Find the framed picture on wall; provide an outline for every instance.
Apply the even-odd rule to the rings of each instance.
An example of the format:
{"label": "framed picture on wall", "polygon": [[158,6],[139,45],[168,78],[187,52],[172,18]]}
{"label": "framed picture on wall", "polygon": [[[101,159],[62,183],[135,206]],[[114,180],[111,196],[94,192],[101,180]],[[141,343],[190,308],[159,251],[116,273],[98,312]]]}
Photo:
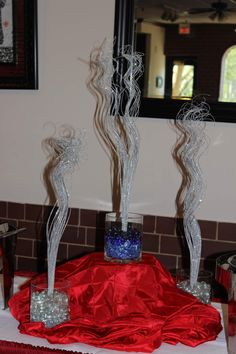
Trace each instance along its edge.
{"label": "framed picture on wall", "polygon": [[37,41],[37,0],[0,0],[0,89],[38,89]]}

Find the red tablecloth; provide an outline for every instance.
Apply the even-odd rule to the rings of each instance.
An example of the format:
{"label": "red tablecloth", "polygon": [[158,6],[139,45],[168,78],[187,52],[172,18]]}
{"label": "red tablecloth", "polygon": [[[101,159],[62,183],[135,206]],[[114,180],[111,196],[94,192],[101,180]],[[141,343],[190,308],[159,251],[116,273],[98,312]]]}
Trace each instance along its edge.
{"label": "red tablecloth", "polygon": [[52,343],[64,343],[81,342],[95,346],[108,348],[117,350],[151,352],[160,346],[162,342],[173,344],[180,342],[193,347],[201,343],[215,339],[221,330],[220,315],[212,306],[202,304],[194,297],[177,288],[169,272],[152,255],[144,254],[142,262],[124,265],[105,262],[102,253],[95,253],[70,261],[57,268],[56,278],[67,278],[71,283],[71,293],[70,304],[71,320],[50,329],[44,327],[43,323],[34,323],[30,322],[29,306],[30,302],[30,290],[28,286],[12,297],[9,303],[11,313],[19,322],[19,332],[45,338]]}
{"label": "red tablecloth", "polygon": [[[0,353],[5,354],[68,354],[68,351],[61,350],[55,349],[51,349],[44,347],[34,346],[27,344],[23,344],[0,340]],[[75,352],[71,351],[70,350],[70,354],[91,354],[89,353]]]}

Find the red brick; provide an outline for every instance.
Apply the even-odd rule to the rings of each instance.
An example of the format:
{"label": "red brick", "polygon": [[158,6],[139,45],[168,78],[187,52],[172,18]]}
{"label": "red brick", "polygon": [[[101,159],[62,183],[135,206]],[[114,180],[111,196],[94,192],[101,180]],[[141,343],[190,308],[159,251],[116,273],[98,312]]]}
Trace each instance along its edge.
{"label": "red brick", "polygon": [[44,240],[37,240],[33,242],[33,257],[35,257],[39,259],[46,259],[47,257],[47,244],[46,239],[42,239]]}
{"label": "red brick", "polygon": [[0,202],[0,217],[4,217],[4,219],[7,215],[7,203],[5,202]]}
{"label": "red brick", "polygon": [[41,236],[42,224],[35,223],[34,221],[19,221],[18,226],[18,228],[26,228],[26,230],[19,233],[19,234],[22,238],[35,239],[41,238]]}
{"label": "red brick", "polygon": [[80,257],[85,254],[90,253],[94,251],[94,247],[86,246],[68,245],[68,259],[70,259]]}
{"label": "red brick", "polygon": [[175,233],[175,227],[176,223],[175,218],[167,217],[163,217],[157,216],[156,227],[156,232],[161,234],[174,235]]}
{"label": "red brick", "polygon": [[32,220],[38,222],[42,222],[43,212],[43,206],[41,205],[30,204],[26,204],[25,207],[25,219],[28,220]]}
{"label": "red brick", "polygon": [[[23,271],[39,272],[39,267],[38,260],[35,258],[30,258],[18,256],[17,259],[17,263],[16,270]],[[46,269],[46,268],[47,267],[43,268]]]}
{"label": "red brick", "polygon": [[236,224],[234,223],[228,223],[220,222],[218,225],[218,239],[220,240],[231,241],[236,242]]}
{"label": "red brick", "polygon": [[177,256],[173,256],[161,254],[157,254],[159,255],[156,255],[156,257],[164,267],[165,267],[169,270],[176,269],[177,260]]}
{"label": "red brick", "polygon": [[70,208],[72,209],[69,209],[70,214],[68,222],[68,225],[71,225],[78,226],[79,222],[79,209],[74,208]]}
{"label": "red brick", "polygon": [[94,210],[86,210],[82,209],[84,210],[80,210],[80,226],[85,226],[96,227],[97,223],[97,220],[98,212]]}
{"label": "red brick", "polygon": [[[78,243],[79,243],[78,227],[74,226],[69,226],[67,225],[63,233],[61,240],[61,242]],[[85,240],[85,237],[82,239]]]}
{"label": "red brick", "polygon": [[31,257],[33,256],[33,241],[24,239],[22,239],[19,237],[18,236],[16,251],[16,255],[19,255]]}
{"label": "red brick", "polygon": [[57,259],[59,261],[67,261],[68,259],[68,249],[67,251],[68,245],[65,243],[60,243],[59,246],[58,250]]}
{"label": "red brick", "polygon": [[205,258],[209,258],[207,257],[214,258],[223,253],[235,251],[236,247],[235,243],[231,242],[230,242],[203,240],[202,245],[202,257]]}
{"label": "red brick", "polygon": [[217,222],[211,221],[199,220],[199,224],[201,231],[202,238],[212,239],[216,239]]}
{"label": "red brick", "polygon": [[181,255],[184,247],[185,242],[184,239],[177,236],[167,236],[163,235],[162,234],[161,239],[160,253],[168,254]]}
{"label": "red brick", "polygon": [[144,233],[143,236],[143,251],[152,252],[156,253],[159,252],[159,236],[155,234],[150,234]]}
{"label": "red brick", "polygon": [[25,205],[23,204],[18,203],[8,202],[8,213],[7,217],[9,218],[16,219],[20,220],[18,219],[24,220],[25,214]]}
{"label": "red brick", "polygon": [[143,232],[153,233],[155,232],[155,228],[156,218],[155,216],[148,215],[144,215],[143,220]]}
{"label": "red brick", "polygon": [[105,217],[107,213],[108,212],[103,211],[89,210],[82,209],[81,211],[80,209],[80,226],[84,226],[95,227],[100,229],[105,227]]}
{"label": "red brick", "polygon": [[104,229],[87,228],[87,245],[92,246],[96,246],[94,247],[98,250],[103,249],[104,245]]}

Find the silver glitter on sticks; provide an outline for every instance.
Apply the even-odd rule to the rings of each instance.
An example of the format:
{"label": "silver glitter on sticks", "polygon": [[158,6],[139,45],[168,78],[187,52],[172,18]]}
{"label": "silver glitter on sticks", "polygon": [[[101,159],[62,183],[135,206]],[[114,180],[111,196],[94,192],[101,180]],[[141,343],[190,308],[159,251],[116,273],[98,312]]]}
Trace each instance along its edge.
{"label": "silver glitter on sticks", "polygon": [[48,275],[48,293],[53,294],[55,275],[56,262],[59,244],[61,238],[68,220],[68,205],[69,197],[65,182],[65,175],[72,172],[75,166],[79,161],[80,152],[82,145],[82,138],[75,138],[74,136],[70,137],[65,136],[60,138],[52,138],[48,140],[57,154],[51,174],[51,180],[56,198],[56,203],[49,216],[46,227],[47,249]]}
{"label": "silver glitter on sticks", "polygon": [[122,164],[121,197],[121,208],[122,230],[127,232],[127,221],[132,187],[139,156],[140,138],[137,126],[136,125],[136,119],[139,111],[140,91],[137,81],[142,72],[142,59],[140,54],[134,53],[134,54],[128,49],[123,55],[128,64],[128,68],[124,76],[124,82],[126,90],[128,94],[123,120],[124,129],[126,133],[126,154],[120,156]]}
{"label": "silver glitter on sticks", "polygon": [[209,106],[203,101],[199,103],[193,101],[184,105],[178,114],[176,124],[181,134],[182,145],[179,149],[179,156],[185,169],[185,177],[186,187],[183,203],[183,220],[184,230],[190,254],[190,286],[193,290],[196,286],[198,277],[201,253],[201,231],[198,222],[195,217],[195,212],[203,198],[205,190],[205,185],[199,163],[199,158],[207,146],[207,139],[204,131],[206,122],[204,121],[210,117],[209,110]]}
{"label": "silver glitter on sticks", "polygon": [[[91,59],[91,66],[94,73],[90,83],[90,87],[96,94],[97,99],[100,99],[100,104],[95,114],[96,117],[95,122],[97,130],[110,154],[112,159],[117,161],[116,174],[119,178],[120,192],[120,208],[122,224],[122,230],[127,232],[127,220],[133,182],[139,156],[140,136],[136,124],[136,120],[139,110],[140,92],[137,81],[143,70],[141,55],[137,53],[133,53],[130,47],[121,48],[119,57],[115,58],[112,57],[112,51],[108,42],[106,40]],[[121,64],[126,68],[123,77],[120,76],[119,70]]]}

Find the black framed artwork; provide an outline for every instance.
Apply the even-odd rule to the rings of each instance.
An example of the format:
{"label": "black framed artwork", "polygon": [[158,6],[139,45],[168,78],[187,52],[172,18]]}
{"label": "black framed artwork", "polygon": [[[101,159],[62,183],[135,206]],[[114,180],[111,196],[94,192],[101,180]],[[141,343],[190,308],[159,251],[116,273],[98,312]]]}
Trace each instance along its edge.
{"label": "black framed artwork", "polygon": [[38,89],[37,40],[37,0],[0,0],[0,89]]}

